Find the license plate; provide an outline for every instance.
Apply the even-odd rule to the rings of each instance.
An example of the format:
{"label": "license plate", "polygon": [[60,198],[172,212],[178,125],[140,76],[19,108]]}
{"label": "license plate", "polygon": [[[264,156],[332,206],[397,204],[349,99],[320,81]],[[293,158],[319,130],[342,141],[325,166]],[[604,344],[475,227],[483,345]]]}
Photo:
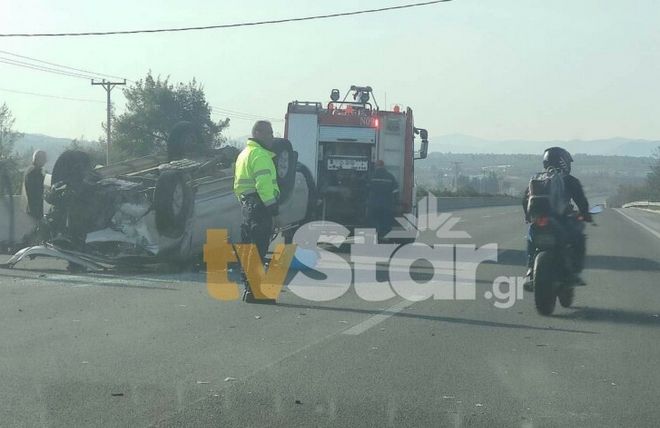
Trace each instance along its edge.
{"label": "license plate", "polygon": [[539,234],[534,237],[534,243],[537,248],[545,249],[546,248],[550,248],[556,245],[556,239],[553,235],[549,234]]}
{"label": "license plate", "polygon": [[327,170],[345,170],[368,171],[368,161],[359,159],[345,159],[329,158],[328,163]]}

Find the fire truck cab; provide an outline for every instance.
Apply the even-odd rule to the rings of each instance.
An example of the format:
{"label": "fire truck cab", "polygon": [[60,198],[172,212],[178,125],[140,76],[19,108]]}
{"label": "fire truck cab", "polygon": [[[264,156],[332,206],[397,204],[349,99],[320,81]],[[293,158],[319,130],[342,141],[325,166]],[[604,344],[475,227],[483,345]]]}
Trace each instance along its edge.
{"label": "fire truck cab", "polygon": [[[339,89],[332,89],[330,102],[325,105],[319,102],[295,101],[289,103],[286,116],[285,135],[298,155],[299,166],[314,180],[316,192],[312,220],[326,220],[342,224],[350,230],[359,227],[368,227],[367,206],[370,179],[377,160],[382,160],[386,168],[397,180],[399,191],[393,198],[395,216],[399,217],[409,213],[416,214],[416,202],[414,178],[414,160],[426,158],[428,148],[428,134],[426,130],[414,126],[412,109],[407,107],[404,111],[397,106],[391,111],[380,110],[370,87],[352,86],[341,101]],[[415,135],[421,138],[420,150],[415,151]]]}

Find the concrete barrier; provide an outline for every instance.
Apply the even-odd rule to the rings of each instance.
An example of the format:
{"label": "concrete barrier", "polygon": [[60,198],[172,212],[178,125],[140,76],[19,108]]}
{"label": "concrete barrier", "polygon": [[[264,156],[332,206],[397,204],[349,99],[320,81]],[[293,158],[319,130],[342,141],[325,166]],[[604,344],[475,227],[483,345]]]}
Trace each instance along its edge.
{"label": "concrete barrier", "polygon": [[[5,245],[10,244],[23,242],[25,236],[33,230],[35,223],[26,213],[26,200],[20,195],[13,195],[10,200],[6,198],[0,200],[0,243]],[[14,229],[12,234],[10,229],[11,223],[10,224],[11,215],[10,206],[13,206]]]}
{"label": "concrete barrier", "polygon": [[437,197],[438,208],[439,212],[446,212],[463,209],[485,207],[508,206],[513,206],[518,205],[522,206],[522,202],[521,198],[516,197],[496,196],[491,197]]}
{"label": "concrete barrier", "polygon": [[644,201],[636,201],[634,202],[627,203],[623,205],[622,204],[622,208],[645,208],[660,209],[660,202]]}

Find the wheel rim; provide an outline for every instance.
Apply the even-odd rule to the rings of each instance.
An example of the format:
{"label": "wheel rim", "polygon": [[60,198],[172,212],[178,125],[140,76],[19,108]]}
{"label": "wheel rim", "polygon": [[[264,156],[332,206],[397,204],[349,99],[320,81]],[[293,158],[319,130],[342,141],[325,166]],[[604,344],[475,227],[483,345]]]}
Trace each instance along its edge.
{"label": "wheel rim", "polygon": [[278,175],[280,178],[284,178],[288,175],[289,163],[289,155],[288,151],[282,151],[278,157],[277,164]]}

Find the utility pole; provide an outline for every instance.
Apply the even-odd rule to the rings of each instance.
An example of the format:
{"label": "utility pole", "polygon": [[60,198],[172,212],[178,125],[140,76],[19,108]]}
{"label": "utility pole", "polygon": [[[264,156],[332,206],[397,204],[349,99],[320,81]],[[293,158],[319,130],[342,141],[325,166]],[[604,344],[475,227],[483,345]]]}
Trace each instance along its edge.
{"label": "utility pole", "polygon": [[452,161],[454,174],[453,183],[453,190],[454,192],[458,192],[458,181],[460,174],[461,170],[460,169],[460,165],[464,162],[455,161],[453,163]]}
{"label": "utility pole", "polygon": [[104,79],[100,82],[95,82],[93,79],[91,82],[92,85],[98,85],[102,86],[105,90],[107,95],[107,115],[106,130],[107,134],[106,141],[106,165],[109,165],[110,161],[111,130],[111,92],[114,87],[118,85],[126,85],[126,79],[122,82],[113,82],[107,81]]}

